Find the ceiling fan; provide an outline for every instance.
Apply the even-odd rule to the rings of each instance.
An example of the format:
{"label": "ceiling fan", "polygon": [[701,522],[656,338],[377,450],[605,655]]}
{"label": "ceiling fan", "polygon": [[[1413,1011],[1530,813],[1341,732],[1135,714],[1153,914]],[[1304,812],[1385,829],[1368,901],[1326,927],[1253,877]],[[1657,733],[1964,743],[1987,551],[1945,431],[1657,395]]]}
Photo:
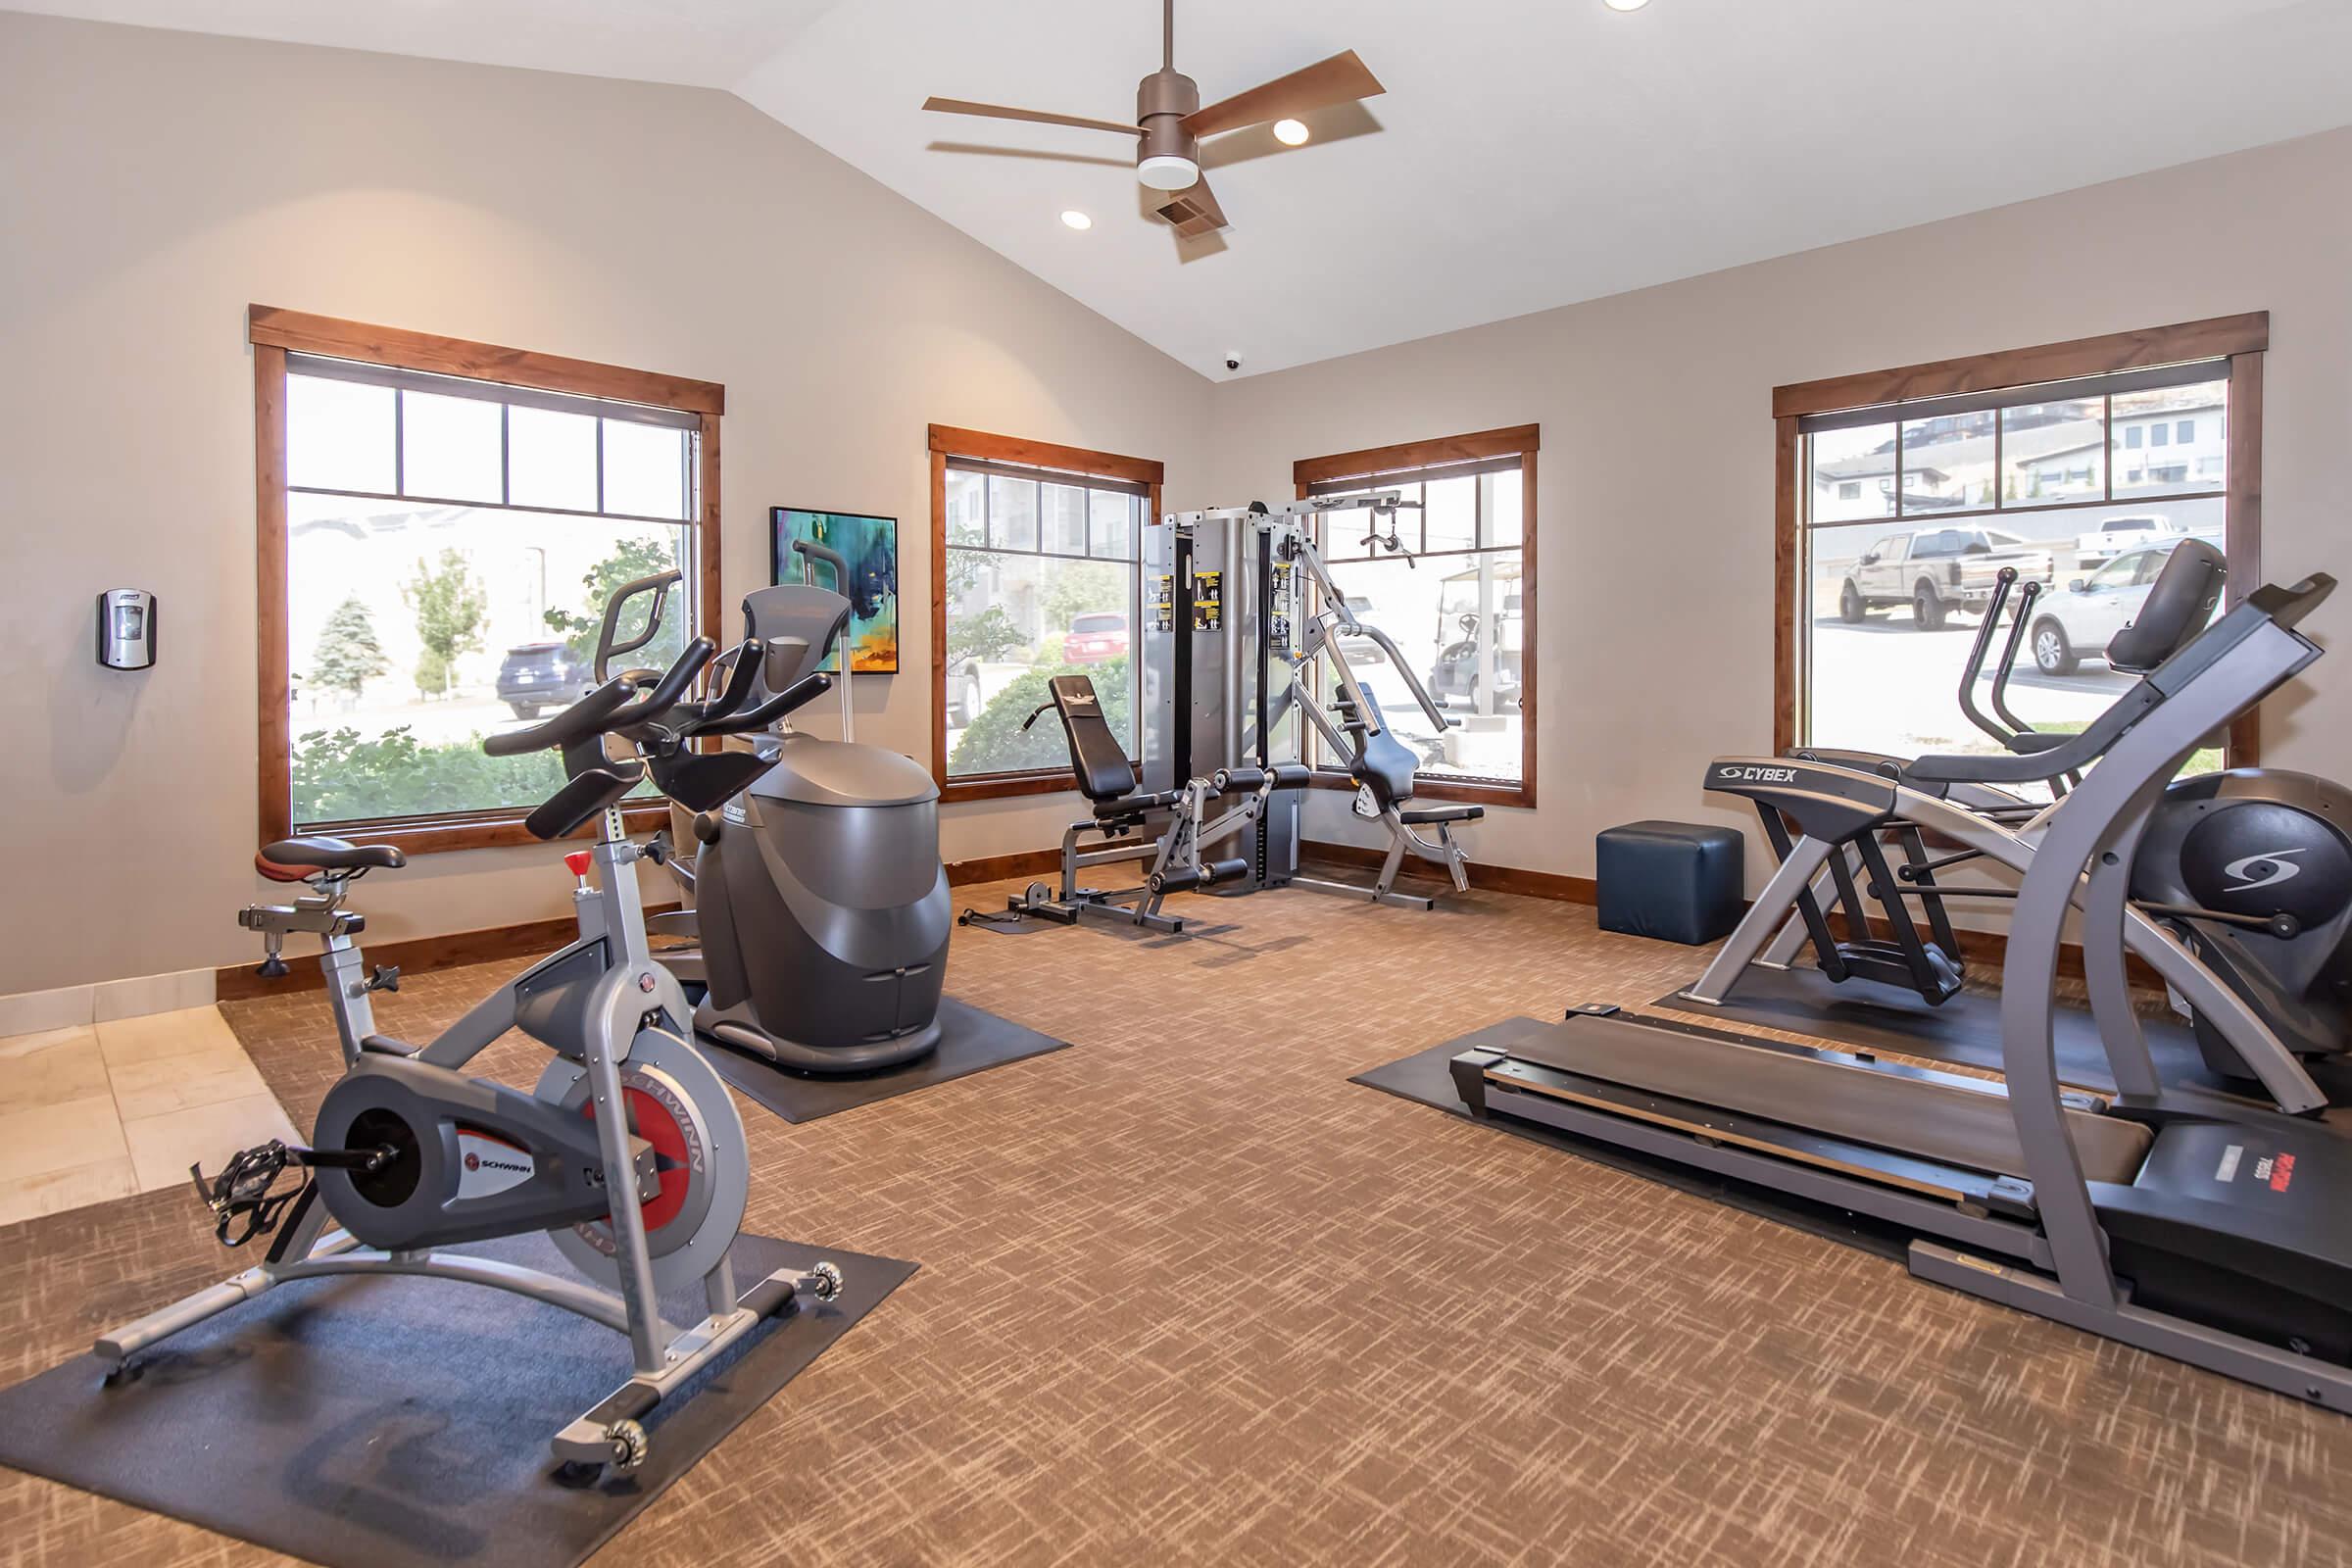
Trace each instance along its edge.
{"label": "ceiling fan", "polygon": [[1202,108],[1197,82],[1173,67],[1173,0],[1163,0],[1163,66],[1137,84],[1137,124],[938,97],[928,98],[922,107],[928,111],[1072,126],[1137,137],[1137,174],[1143,184],[1166,196],[1154,208],[1183,237],[1192,238],[1225,228],[1228,221],[1200,172],[1200,142],[1205,138],[1381,94],[1386,90],[1351,49]]}

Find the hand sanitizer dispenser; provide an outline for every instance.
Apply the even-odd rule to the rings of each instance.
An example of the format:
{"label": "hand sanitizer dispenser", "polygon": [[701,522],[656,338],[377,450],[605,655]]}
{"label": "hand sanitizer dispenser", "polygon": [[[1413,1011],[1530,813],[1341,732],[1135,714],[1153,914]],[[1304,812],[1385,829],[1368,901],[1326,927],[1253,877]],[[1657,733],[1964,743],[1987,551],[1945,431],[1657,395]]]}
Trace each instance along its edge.
{"label": "hand sanitizer dispenser", "polygon": [[153,593],[135,589],[113,589],[99,594],[97,608],[97,661],[103,667],[119,669],[145,669],[155,663],[157,602]]}

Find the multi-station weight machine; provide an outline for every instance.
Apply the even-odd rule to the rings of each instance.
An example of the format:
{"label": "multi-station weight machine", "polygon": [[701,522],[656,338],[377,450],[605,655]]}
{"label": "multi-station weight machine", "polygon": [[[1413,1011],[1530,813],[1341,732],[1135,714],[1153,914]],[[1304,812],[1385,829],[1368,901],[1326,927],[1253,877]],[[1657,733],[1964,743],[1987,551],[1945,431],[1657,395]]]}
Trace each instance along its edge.
{"label": "multi-station weight machine", "polygon": [[[1168,514],[1148,530],[1143,551],[1145,604],[1140,632],[1141,777],[1104,724],[1090,682],[1080,675],[1054,678],[1051,701],[1029,716],[1057,709],[1069,740],[1074,773],[1095,813],[1064,834],[1058,889],[1034,883],[1013,908],[1068,922],[1091,916],[1177,932],[1184,921],[1160,910],[1166,893],[1195,889],[1230,895],[1286,885],[1427,910],[1435,899],[1396,891],[1396,879],[1407,855],[1442,865],[1457,891],[1467,888],[1466,857],[1449,828],[1482,816],[1479,806],[1417,808],[1411,804],[1418,755],[1392,734],[1384,713],[1348,660],[1347,641],[1377,646],[1432,723],[1442,730],[1455,724],[1386,633],[1358,618],[1331,578],[1311,536],[1316,517],[1368,510],[1371,546],[1410,559],[1395,534],[1396,512],[1416,505],[1390,491]],[[1388,826],[1392,848],[1371,886],[1298,874],[1298,791],[1310,779],[1295,710],[1327,741],[1356,788],[1356,814]],[[1144,884],[1111,892],[1079,886],[1081,870],[1123,861],[1149,862]],[[1334,689],[1319,694],[1310,683],[1319,659],[1329,661]],[[1133,839],[1092,850],[1079,848],[1089,832]],[[1239,853],[1220,859],[1201,857],[1229,842]]]}

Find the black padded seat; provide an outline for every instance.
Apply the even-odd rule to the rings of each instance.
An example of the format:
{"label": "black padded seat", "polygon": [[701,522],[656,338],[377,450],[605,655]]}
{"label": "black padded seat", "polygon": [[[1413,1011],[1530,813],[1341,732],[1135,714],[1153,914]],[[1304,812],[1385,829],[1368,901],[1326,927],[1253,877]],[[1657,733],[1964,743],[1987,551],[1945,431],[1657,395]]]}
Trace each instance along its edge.
{"label": "black padded seat", "polygon": [[1475,805],[1421,808],[1399,811],[1399,820],[1406,824],[1432,824],[1475,821],[1483,818],[1484,807]]}
{"label": "black padded seat", "polygon": [[1420,759],[1395,737],[1369,685],[1358,682],[1365,712],[1357,716],[1377,727],[1377,734],[1359,735],[1357,754],[1348,770],[1355,782],[1369,789],[1376,805],[1383,808],[1401,805],[1414,797],[1414,777]]}
{"label": "black padded seat", "polygon": [[301,836],[273,842],[262,851],[261,858],[276,865],[341,870],[395,868],[405,865],[405,855],[398,848],[387,845],[356,845],[347,840],[322,836]]}
{"label": "black padded seat", "polygon": [[[1122,746],[1102,716],[1100,701],[1089,677],[1081,675],[1053,676],[1048,684],[1053,706],[1063,726],[1076,781],[1082,793],[1099,807],[1118,805],[1137,788],[1138,779]],[[1142,802],[1134,809],[1148,808]]]}

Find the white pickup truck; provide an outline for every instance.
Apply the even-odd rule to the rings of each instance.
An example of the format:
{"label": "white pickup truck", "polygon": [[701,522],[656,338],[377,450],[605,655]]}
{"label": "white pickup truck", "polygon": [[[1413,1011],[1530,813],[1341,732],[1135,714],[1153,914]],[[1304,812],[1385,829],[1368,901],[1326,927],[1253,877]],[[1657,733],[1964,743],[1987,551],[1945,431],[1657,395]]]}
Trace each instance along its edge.
{"label": "white pickup truck", "polygon": [[2167,548],[2194,531],[2163,514],[2134,514],[2107,518],[2097,529],[2079,535],[2077,542],[2077,570],[2088,573],[2126,552],[2145,547]]}
{"label": "white pickup truck", "polygon": [[2000,569],[2015,566],[2021,580],[2052,581],[2055,564],[2049,552],[2031,550],[2021,537],[1999,530],[1966,526],[1929,527],[1882,536],[1848,568],[1838,593],[1839,618],[1857,624],[1875,610],[1907,604],[1912,608],[1915,627],[1926,632],[1940,629],[1952,610],[1982,612],[1987,605]]}

